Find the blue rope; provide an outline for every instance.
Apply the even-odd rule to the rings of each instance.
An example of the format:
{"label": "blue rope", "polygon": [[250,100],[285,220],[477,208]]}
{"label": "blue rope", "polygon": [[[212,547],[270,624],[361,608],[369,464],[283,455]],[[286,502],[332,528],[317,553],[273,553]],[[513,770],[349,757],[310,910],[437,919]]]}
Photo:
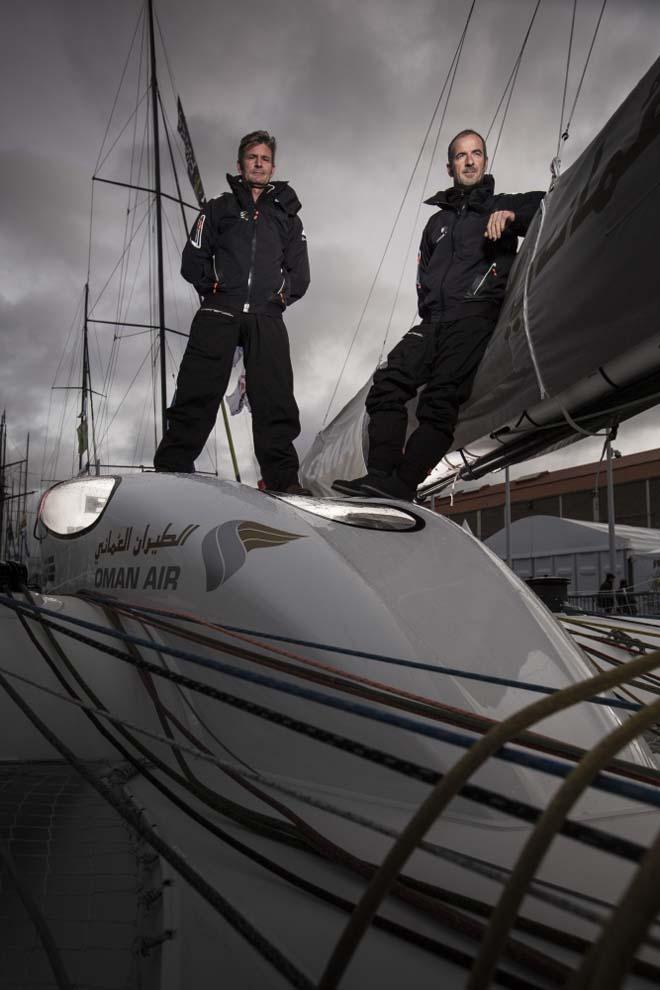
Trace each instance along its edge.
{"label": "blue rope", "polygon": [[[114,638],[123,640],[236,678],[371,720],[413,732],[419,735],[468,750],[476,742],[473,737],[450,730],[429,725],[411,718],[377,710],[361,703],[334,697],[315,690],[284,682],[270,676],[238,669],[229,664],[200,657],[191,653],[104,627],[84,620],[66,617],[68,622]],[[645,785],[608,777],[600,772],[593,780],[591,786],[606,793],[660,807],[660,791]],[[552,759],[525,752],[506,745],[492,755],[497,759],[562,778],[568,777],[573,767]],[[61,616],[43,607],[20,603],[0,595],[0,604],[6,604],[16,611]],[[68,630],[51,620],[49,626],[65,634]],[[103,650],[103,643],[97,647]]]}
{"label": "blue rope", "polygon": [[[335,646],[237,627],[221,623],[218,632],[225,630],[255,637],[353,657],[377,661],[383,663],[457,677],[500,686],[516,688],[534,693],[550,695],[562,689],[497,676],[468,671],[461,669],[409,660]],[[137,615],[152,614],[173,618],[182,618],[165,610],[145,607],[130,606],[109,597],[94,594],[85,596],[88,600],[106,602],[110,605],[120,607]],[[639,704],[618,699],[595,696],[586,702],[633,712],[639,711],[643,706]]]}

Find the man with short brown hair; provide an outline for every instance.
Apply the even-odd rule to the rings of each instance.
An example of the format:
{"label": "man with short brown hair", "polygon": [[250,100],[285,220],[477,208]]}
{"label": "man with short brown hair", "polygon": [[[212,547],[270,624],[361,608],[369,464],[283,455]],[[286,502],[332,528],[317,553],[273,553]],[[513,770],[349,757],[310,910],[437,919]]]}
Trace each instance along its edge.
{"label": "man with short brown hair", "polygon": [[[494,195],[494,178],[486,173],[487,156],[485,140],[475,130],[461,130],[449,144],[447,169],[454,185],[425,202],[439,208],[426,225],[420,245],[417,280],[418,306],[421,323],[411,328],[388,356],[386,365],[376,370],[367,400],[369,447],[366,476],[352,480],[336,479],[332,487],[343,494],[360,497],[366,495],[413,500],[418,486],[451,447],[460,405],[469,397],[474,378],[495,326],[504,297],[507,280],[517,251],[517,235],[524,236],[543,195],[542,191],[516,195]],[[406,404],[423,387],[417,407],[419,425],[406,442],[407,415]]]}
{"label": "man with short brown hair", "polygon": [[248,401],[252,412],[254,448],[266,489],[279,492],[302,493],[298,478],[298,459],[293,443],[300,431],[298,407],[295,401],[287,331],[282,316],[284,309],[304,295],[310,282],[306,239],[299,213],[301,204],[287,181],[271,181],[275,168],[276,139],[265,131],[253,131],[239,142],[238,175],[226,175],[231,190],[206,204],[194,224],[182,255],[182,275],[197,288],[201,301],[179,371],[174,399],[167,413],[168,427],[154,458],[155,470],[190,473],[212,429],[230,377],[235,347],[243,347]]}

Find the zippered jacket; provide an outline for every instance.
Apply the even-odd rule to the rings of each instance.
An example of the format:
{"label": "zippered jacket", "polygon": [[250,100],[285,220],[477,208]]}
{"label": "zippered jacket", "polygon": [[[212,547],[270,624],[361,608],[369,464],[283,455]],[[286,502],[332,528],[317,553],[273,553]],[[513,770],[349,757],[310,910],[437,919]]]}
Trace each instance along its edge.
{"label": "zippered jacket", "polygon": [[[428,199],[425,203],[441,208],[430,219],[423,232],[418,259],[417,285],[419,314],[423,321],[452,321],[463,317],[482,315],[496,319],[504,298],[507,280],[517,251],[517,236],[524,236],[544,194],[540,191],[521,194],[494,194],[494,178],[486,174],[481,184],[469,190],[452,187]],[[484,237],[489,215],[496,210],[512,210],[516,220],[510,224],[496,242]]]}
{"label": "zippered jacket", "polygon": [[196,219],[183,252],[181,274],[198,290],[203,308],[225,310],[231,313],[248,312],[280,316],[285,307],[303,296],[309,286],[310,276],[305,233],[298,214],[302,204],[286,181],[271,182],[254,203],[250,189],[240,176],[226,175],[231,191],[209,201]]}

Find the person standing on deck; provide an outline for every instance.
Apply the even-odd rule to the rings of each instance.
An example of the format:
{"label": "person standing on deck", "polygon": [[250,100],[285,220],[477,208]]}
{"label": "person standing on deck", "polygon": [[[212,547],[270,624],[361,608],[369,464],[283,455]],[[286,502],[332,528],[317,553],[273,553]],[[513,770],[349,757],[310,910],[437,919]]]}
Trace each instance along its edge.
{"label": "person standing on deck", "polygon": [[[425,202],[440,209],[430,219],[423,233],[418,259],[417,291],[420,323],[408,331],[388,356],[386,364],[376,371],[367,400],[369,448],[366,476],[353,480],[336,479],[332,488],[349,496],[376,496],[412,500],[418,486],[451,447],[460,405],[468,399],[477,370],[502,307],[507,280],[517,251],[517,236],[524,236],[544,194],[540,192],[511,195],[494,193],[494,178],[485,172],[488,164],[485,140],[471,128],[458,133],[449,144],[447,169],[454,185]],[[424,385],[416,410],[419,424],[406,443],[407,404]]]}
{"label": "person standing on deck", "polygon": [[300,434],[299,414],[293,391],[293,379],[287,331],[282,316],[285,308],[305,295],[310,279],[306,239],[299,213],[302,204],[286,181],[271,182],[275,166],[276,139],[265,131],[254,131],[242,138],[238,153],[238,175],[226,175],[231,191],[209,201],[195,221],[182,255],[182,276],[196,287],[202,303],[192,322],[189,340],[180,365],[174,399],[167,411],[167,429],[153,459],[157,471],[191,473],[213,427],[229,381],[236,346],[243,347],[248,400],[252,411],[254,450],[267,490],[303,494],[298,477],[298,458],[292,441]]}

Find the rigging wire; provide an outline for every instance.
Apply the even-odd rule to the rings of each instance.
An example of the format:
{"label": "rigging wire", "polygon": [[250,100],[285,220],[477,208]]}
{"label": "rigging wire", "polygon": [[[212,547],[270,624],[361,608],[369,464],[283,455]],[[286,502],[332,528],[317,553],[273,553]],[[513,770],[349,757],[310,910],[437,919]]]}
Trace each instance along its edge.
{"label": "rigging wire", "polygon": [[[527,43],[542,0],[538,0],[534,10],[518,56],[514,68],[510,77],[511,83],[496,141],[494,151],[490,163],[491,169],[494,164],[510,106]],[[501,104],[500,100],[491,128],[493,125]]]}
{"label": "rigging wire", "polygon": [[[594,776],[599,773],[612,755],[631,742],[660,716],[660,700],[633,716],[594,745],[552,797],[519,855],[510,880],[493,910],[486,935],[468,982],[467,990],[478,990],[488,983],[499,957],[501,943],[512,926],[526,893],[526,883],[534,876],[556,834],[557,826],[568,814],[585,792]],[[639,912],[639,904],[634,906]]]}
{"label": "rigging wire", "polygon": [[[536,967],[539,964],[544,964],[544,967],[547,971],[548,963],[552,966],[552,961],[546,956],[541,956],[537,953],[530,955],[528,949],[523,945],[510,943],[513,949],[515,949],[518,957],[520,957],[521,950],[525,951],[523,961],[528,963],[533,962]],[[526,922],[522,929],[533,934],[546,934],[552,940],[556,941],[556,937],[561,936],[561,944],[567,945],[561,933],[542,925],[538,925],[532,922]],[[480,902],[474,901],[468,898],[462,898],[458,895],[460,899],[456,902],[456,895],[454,895],[454,903],[459,903],[463,906],[467,906],[468,910],[475,911],[485,916],[489,913],[489,907]],[[305,881],[300,882],[300,878],[289,874],[286,878],[298,886],[303,886],[303,889],[307,889],[319,896],[323,897],[323,892],[322,888],[313,890],[307,885]],[[650,967],[644,965],[646,964],[639,964],[637,968],[646,968],[645,976],[653,970],[653,975],[657,976],[657,971]],[[253,858],[252,851],[247,849],[247,846],[240,849],[247,855]],[[266,868],[270,868],[274,865],[268,861],[261,861]],[[465,923],[465,917],[461,926],[460,914],[457,918],[459,926],[464,929]],[[446,892],[444,893],[436,888],[431,888],[432,891],[436,891],[442,896],[446,897]],[[138,772],[143,772],[148,775],[147,771],[140,768],[139,765],[135,765]],[[177,803],[176,797],[169,792],[168,796]],[[206,822],[201,822],[208,828],[213,832],[213,828]],[[183,805],[179,801],[178,806],[188,811],[187,806]],[[402,937],[407,937],[406,930],[401,930]],[[447,918],[445,913],[445,920],[451,922],[453,915]],[[502,985],[508,986],[513,985],[507,982],[502,981]],[[574,943],[569,946],[574,949],[578,948]],[[441,955],[442,953],[442,945],[440,944],[439,949]],[[215,832],[221,839],[224,837],[220,834]],[[552,972],[557,973],[556,965]],[[152,780],[152,782],[159,786],[157,781]],[[419,883],[417,883],[417,889],[421,889]],[[161,785],[161,790],[166,793]],[[194,820],[200,820],[197,816]],[[520,927],[521,918],[518,923]],[[425,888],[429,885],[422,885]],[[284,874],[280,870],[280,875]],[[474,925],[472,929],[474,933]],[[457,926],[454,923],[453,927]],[[437,914],[437,909],[435,913]]]}
{"label": "rigging wire", "polygon": [[[139,194],[137,189],[128,188],[127,193],[127,209],[124,227],[122,250],[120,257],[123,259],[119,277],[116,308],[116,321],[119,326],[122,321],[122,313],[129,268],[129,262],[132,251],[124,253],[129,235],[129,217],[130,219],[130,234],[134,234]],[[136,164],[138,114],[133,118],[133,127],[129,175],[129,185],[140,184],[140,178],[144,148],[147,141],[147,128],[148,114],[145,114],[145,122],[137,167],[137,174],[135,174]],[[142,84],[142,75],[146,40],[146,18],[144,19],[136,85],[136,107],[139,101],[139,95]],[[116,351],[111,353],[109,365],[111,366],[113,357],[118,355],[120,337],[117,332],[113,340],[113,348],[116,344]],[[128,314],[128,304],[123,313]]]}
{"label": "rigging wire", "polygon": [[0,836],[0,866],[4,867],[4,872],[14,887],[22,903],[25,910],[33,924],[48,960],[58,990],[73,990],[73,985],[70,981],[55,939],[46,918],[35,900],[28,884],[22,877],[16,866],[9,848]]}
{"label": "rigging wire", "polygon": [[[52,380],[52,385],[49,391],[49,398],[47,415],[45,436],[42,453],[41,472],[41,484],[44,484],[44,479],[48,476],[46,471],[47,463],[47,455],[51,413],[52,411],[53,389],[58,377],[74,331],[78,323],[82,310],[84,296],[83,292],[79,297],[78,303],[71,323],[66,338],[55,373]],[[56,466],[56,462],[50,475],[54,476]]]}
{"label": "rigging wire", "polygon": [[[253,683],[324,706],[364,717],[369,720],[411,731],[419,735],[470,750],[479,745],[474,737],[378,709],[266,675],[246,670],[224,662],[201,657],[187,650],[182,650],[162,644],[156,648],[162,653],[227,675],[242,681]],[[572,704],[589,699],[601,690],[617,686],[626,676],[653,670],[660,665],[660,651],[630,661],[626,670],[612,670],[561,690],[535,703],[536,707],[571,700]],[[647,785],[599,774],[592,784],[595,789],[660,807],[660,794]],[[552,759],[504,746],[494,754],[496,759],[560,777],[567,776],[567,766]],[[153,642],[93,623],[57,614],[58,619],[63,619],[71,625],[87,629],[138,646],[154,649]],[[98,649],[103,649],[124,662],[137,663],[136,658],[109,647],[105,647],[65,626],[44,617],[43,624],[81,642],[88,641]],[[19,604],[0,594],[0,602],[23,615],[47,615],[49,610],[39,606]],[[142,660],[143,668],[162,676],[162,668]],[[532,711],[532,705],[523,711]],[[488,734],[490,738],[497,729]]]}
{"label": "rigging wire", "polygon": [[[110,354],[106,369],[106,377],[103,388],[105,396],[103,408],[104,415],[103,419],[107,421],[110,411],[110,399],[115,386],[115,380],[118,368],[120,342],[123,336],[115,331]],[[127,306],[130,306],[137,281],[138,271],[141,266],[145,247],[149,239],[148,225],[145,225],[132,287]],[[101,423],[100,429],[105,424]],[[146,333],[152,333],[148,329]]]}
{"label": "rigging wire", "polygon": [[[138,207],[149,200],[140,201],[138,189],[129,189],[123,241],[120,257],[120,267],[115,318],[119,327],[128,314],[144,249],[144,239],[149,231],[147,225],[143,238],[129,299],[125,301],[130,257],[132,253],[134,238],[137,233],[136,222]],[[100,430],[110,414],[110,399],[118,366],[121,335],[116,328],[113,338],[104,377],[103,390],[106,396],[99,428]],[[148,116],[146,113],[138,161],[136,166],[137,131],[138,117],[134,116],[129,177],[130,184],[136,179],[139,185],[147,137]],[[136,109],[139,104],[139,94],[141,86],[145,44],[146,22],[143,21],[136,89]]]}
{"label": "rigging wire", "polygon": [[55,477],[59,463],[62,447],[64,432],[64,423],[68,412],[69,406],[75,386],[73,386],[74,376],[74,370],[76,358],[76,349],[72,348],[66,388],[67,389],[62,409],[55,447],[53,453],[52,462],[51,475]]}
{"label": "rigging wire", "polygon": [[[142,95],[137,105],[131,113],[115,140],[108,150],[105,156],[98,166],[99,169],[103,167],[108,158],[121,138],[124,132],[138,112],[140,107],[149,94],[150,88],[148,85]],[[98,175],[98,168],[94,173],[93,179]]]}
{"label": "rigging wire", "polygon": [[398,282],[385,333],[376,366],[380,365],[387,343],[400,293],[410,251],[415,234],[431,171],[435,158],[439,141],[453,89],[467,32],[467,23],[449,69],[451,77],[444,106],[439,124],[425,177],[422,186],[422,194],[418,203],[408,243],[404,254]]}
{"label": "rigging wire", "polygon": [[[247,642],[265,649],[272,649],[266,643],[258,642],[259,639],[287,643],[311,649],[393,665],[403,668],[423,670],[432,673],[501,686],[527,690],[533,693],[551,694],[559,690],[533,682],[524,682],[517,678],[505,678],[480,672],[438,664],[432,664],[404,659],[371,652],[350,649],[339,646],[263,632],[230,625],[208,622],[190,613],[160,609],[148,606],[138,607],[122,603],[115,599],[95,593],[81,593],[82,598],[93,602],[106,604],[138,616],[144,621],[146,615],[154,615],[180,619],[208,627],[220,633],[231,636],[237,634],[239,638],[248,638]],[[611,698],[602,698],[598,701],[593,697],[592,701],[608,707],[612,702]],[[0,604],[4,604],[1,596]]]}
{"label": "rigging wire", "polygon": [[110,804],[125,822],[151,846],[209,905],[221,915],[228,924],[269,962],[292,986],[307,990],[315,990],[312,981],[263,935],[206,880],[187,860],[162,838],[145,819],[143,813],[125,796],[119,798],[108,784],[92,772],[35,713],[1,673],[0,685],[37,730],[98,794]]}
{"label": "rigging wire", "polygon": [[[468,712],[394,687],[388,684],[359,676],[330,665],[325,664],[240,636],[239,640],[294,660],[309,668],[326,672],[319,674],[307,673],[287,663],[233,649],[209,637],[192,634],[178,626],[143,618],[140,623],[146,632],[148,621],[157,629],[191,641],[198,645],[252,661],[290,675],[396,708],[483,734],[491,729],[494,721],[484,716],[472,715]],[[533,733],[524,733],[517,739],[521,745],[570,760],[579,760],[585,754],[582,749]],[[640,773],[634,766],[617,760],[607,770],[638,780],[659,782],[660,774],[649,778],[648,771]],[[623,702],[624,706],[638,712],[640,705]],[[134,617],[130,611],[115,607],[114,611]],[[621,699],[615,699],[615,708]]]}
{"label": "rigging wire", "polygon": [[[330,411],[365,315],[397,226],[406,200],[434,122],[436,116],[442,101],[451,71],[451,66],[434,109],[399,206],[383,252],[361,313],[338,378],[323,419],[322,426],[326,424]],[[462,44],[462,40],[469,26],[475,6],[477,0],[472,0],[459,45]],[[455,62],[453,57],[451,65]]]}
{"label": "rigging wire", "polygon": [[[176,685],[176,690],[179,696],[185,705],[206,732],[222,750],[245,769],[250,771],[254,771],[253,767],[242,759],[235,751],[230,748],[208,724],[195,707],[189,697],[187,692],[180,686]],[[152,641],[156,642],[155,637],[146,623],[140,622],[145,633]],[[164,657],[159,653],[157,654],[164,669],[169,669],[166,661]]]}
{"label": "rigging wire", "polygon": [[[356,903],[347,900],[285,868],[234,837],[195,810],[184,800],[150,773],[146,766],[124,751],[128,763],[187,816],[232,849],[298,888],[350,914]],[[467,907],[472,912],[487,916],[489,906],[482,902],[408,879],[409,886],[402,883],[395,893],[416,907],[429,912],[463,934],[479,937],[485,926],[471,924],[468,916],[451,910],[425,896],[420,896],[420,892],[432,892],[433,896]],[[374,920],[374,926],[399,937],[410,943],[467,968],[473,963],[474,958],[446,944],[378,915]],[[559,973],[558,965],[552,958],[540,953],[523,943],[510,942],[520,961],[533,968],[540,966],[552,973]],[[544,925],[521,918],[518,927],[535,935],[544,935],[557,944],[576,947],[563,933]],[[541,990],[537,986],[504,970],[498,970],[493,982],[513,990]],[[92,707],[83,703],[82,707],[94,722]],[[73,700],[61,696],[62,700],[76,704]],[[109,714],[101,709],[100,714],[107,718]],[[373,864],[365,864],[373,873]]]}
{"label": "rigging wire", "polygon": [[577,4],[577,0],[573,0],[573,4],[567,57],[563,88],[562,101],[559,124],[559,129],[557,143],[556,158],[558,159],[562,141],[564,115],[571,59]]}
{"label": "rigging wire", "polygon": [[[107,288],[110,282],[120,265],[123,259],[124,254],[123,252],[95,300],[89,311],[90,316],[95,309]],[[128,251],[133,240],[149,216],[149,206],[143,215],[135,231],[134,237],[130,239],[126,249]]]}
{"label": "rigging wire", "polygon": [[[40,622],[48,634],[55,630],[111,656],[200,694],[207,696],[276,725],[284,727],[314,740],[424,783],[437,784],[442,775],[431,769],[322,728],[316,724],[307,723],[241,697],[234,696],[213,686],[143,660],[139,660],[110,646],[62,627],[43,617]],[[593,847],[630,860],[639,861],[644,854],[644,847],[629,840],[568,819],[559,832]],[[532,824],[540,817],[540,811],[530,804],[469,783],[460,792],[462,797]],[[35,640],[28,626],[28,633],[39,651],[43,652],[40,643]],[[32,606],[32,611],[43,612],[38,606]],[[109,634],[108,628],[103,627],[104,636]],[[60,648],[55,639],[53,644]],[[17,608],[15,603],[8,606]]]}
{"label": "rigging wire", "polygon": [[[37,649],[43,654],[43,648],[41,647],[40,643],[35,640],[34,637],[29,628],[26,624],[24,619],[19,613],[20,620],[25,627],[28,634],[32,640]],[[57,649],[65,663],[70,666],[65,656],[61,652],[61,650],[49,629],[46,626],[46,635],[52,640],[53,646]],[[197,685],[195,689],[202,692],[200,693],[210,693],[212,697],[217,695],[214,691],[205,690],[203,685],[201,685],[197,682],[191,682]],[[76,677],[80,682],[80,683],[84,685],[84,682],[80,679],[80,675],[76,671],[72,669],[71,671]],[[100,704],[93,694],[87,688],[87,692],[92,699],[95,703]],[[179,728],[188,735],[187,730],[185,730],[181,724],[177,722]],[[48,657],[46,653],[44,656],[48,662]],[[148,665],[149,669],[153,668],[153,665]],[[98,648],[98,642],[93,644]],[[501,805],[499,810],[505,810]],[[361,750],[359,755],[364,755]],[[160,656],[161,662],[163,662],[163,658]],[[159,667],[154,669],[158,672]],[[32,601],[31,595],[29,597],[30,601]],[[139,656],[139,654],[134,654],[134,656]],[[389,761],[386,765],[390,765]],[[178,680],[182,680],[179,677]],[[244,707],[243,705],[238,707]],[[405,769],[402,771],[405,773]],[[419,779],[424,779],[423,777]]]}
{"label": "rigging wire", "polygon": [[122,406],[141,371],[147,359],[150,355],[150,350],[148,350],[145,356],[140,364],[131,381],[122,398],[118,404],[113,417],[107,425],[99,441],[99,444],[104,441]]}
{"label": "rigging wire", "polygon": [[[156,12],[156,22],[161,43],[161,47],[163,52],[171,86],[175,104],[177,103],[178,97],[178,93],[165,42],[158,15]],[[183,167],[187,172],[187,163],[181,147],[179,143],[175,140],[174,144],[180,156]],[[166,126],[173,132],[163,107],[163,114]]]}
{"label": "rigging wire", "polygon": [[[541,699],[510,715],[474,744],[447,772],[415,813],[397,842],[393,845],[361,898],[357,908],[336,944],[319,983],[319,990],[335,990],[341,979],[368,927],[370,918],[377,910],[419,842],[466,783],[470,781],[487,760],[498,754],[523,729],[565,710],[582,697],[588,684],[607,683],[612,686],[625,680],[628,673],[645,672],[647,665],[651,671],[660,665],[660,650],[654,654],[631,661],[624,670],[596,675],[592,680],[571,685],[552,697]],[[649,711],[643,709],[594,747],[595,758],[591,766],[589,753],[572,773],[565,775],[566,785],[557,793],[568,793],[573,784],[578,797],[589,785],[594,786],[602,770],[599,759],[602,751],[609,747],[618,752],[619,739],[626,740],[626,733],[635,733],[637,723],[643,724],[645,717],[650,718]],[[545,811],[537,824],[535,835],[553,839],[559,832],[562,822],[568,820],[563,815],[553,822]],[[478,990],[489,982],[486,974],[486,981],[480,982],[469,979],[468,990]],[[507,886],[506,891],[514,893],[516,888]],[[660,711],[660,701],[655,707]]]}
{"label": "rigging wire", "polygon": [[123,68],[106,128],[99,151],[96,164],[93,171],[93,175],[97,173],[102,153],[110,128],[128,66],[133,48],[140,24],[144,17],[145,11],[143,6],[139,12],[127,55]]}
{"label": "rigging wire", "polygon": [[584,80],[591,56],[599,30],[606,6],[608,0],[603,1],[589,49],[570,112],[566,126],[562,135],[564,141],[568,139],[570,128]]}
{"label": "rigging wire", "polygon": [[[403,884],[397,884],[393,891],[395,895],[443,920],[449,927],[478,940],[483,936],[484,926],[471,922],[468,916],[430,900],[427,895],[464,907],[485,917],[490,911],[485,903],[402,876]],[[266,859],[242,844],[230,838],[213,824],[195,812],[132,757],[123,746],[110,736],[94,716],[88,711],[88,716],[101,734],[110,741],[134,767],[135,771],[143,775],[173,803],[196,821],[223,841],[295,885],[326,899],[324,891]],[[376,866],[351,855],[328,841],[278,802],[273,803],[264,793],[244,784],[253,793],[265,800],[302,828],[307,839],[317,837],[323,845],[315,850],[324,857],[334,859],[333,852],[340,854],[340,862],[364,876],[372,876]],[[566,969],[546,955],[534,950],[526,944],[509,940],[508,947],[518,961],[555,976],[566,973]],[[520,919],[519,927],[533,934],[544,934],[557,944],[567,945],[563,933],[526,919]],[[91,690],[70,663],[47,628],[46,633],[65,665],[95,703],[100,704]],[[199,788],[190,781],[175,774],[151,752],[151,760],[197,797]],[[537,990],[523,980],[503,973],[498,982],[505,986],[529,990]],[[440,943],[427,941],[420,943],[417,936],[417,944],[446,957],[446,953],[454,951]],[[60,679],[61,675],[52,665],[44,649],[21,617],[21,621],[34,644]],[[410,941],[415,941],[415,934],[406,929],[400,928],[395,932]],[[146,756],[149,752],[132,737],[132,742]],[[338,905],[346,909],[355,907],[347,902]],[[191,736],[177,720],[177,727],[187,735]],[[459,962],[464,966],[470,958],[465,956]],[[26,592],[31,602],[33,598]]]}
{"label": "rigging wire", "polygon": [[[0,673],[96,717],[138,733],[153,741],[168,747],[174,747],[191,756],[232,774],[263,785],[307,805],[392,839],[398,839],[402,833],[378,821],[350,811],[282,782],[278,777],[220,759],[210,751],[171,738],[138,725],[103,708],[99,708],[65,694],[0,665]],[[430,856],[451,863],[501,885],[507,883],[512,871],[492,863],[422,839],[418,847]],[[542,881],[536,882],[532,879],[526,892],[529,896],[590,922],[601,925],[606,917],[603,913],[595,912],[578,904],[570,898],[582,899],[580,892],[562,888],[563,896],[547,888]],[[603,902],[602,906],[611,911],[614,905]],[[650,936],[649,944],[658,945],[657,940]],[[195,718],[199,721],[199,715],[193,707]]]}
{"label": "rigging wire", "polygon": [[486,134],[486,141],[487,143],[498,115],[511,84],[515,85],[515,78],[527,44],[531,30],[542,0],[537,0],[536,5],[521,46],[506,84]]}

